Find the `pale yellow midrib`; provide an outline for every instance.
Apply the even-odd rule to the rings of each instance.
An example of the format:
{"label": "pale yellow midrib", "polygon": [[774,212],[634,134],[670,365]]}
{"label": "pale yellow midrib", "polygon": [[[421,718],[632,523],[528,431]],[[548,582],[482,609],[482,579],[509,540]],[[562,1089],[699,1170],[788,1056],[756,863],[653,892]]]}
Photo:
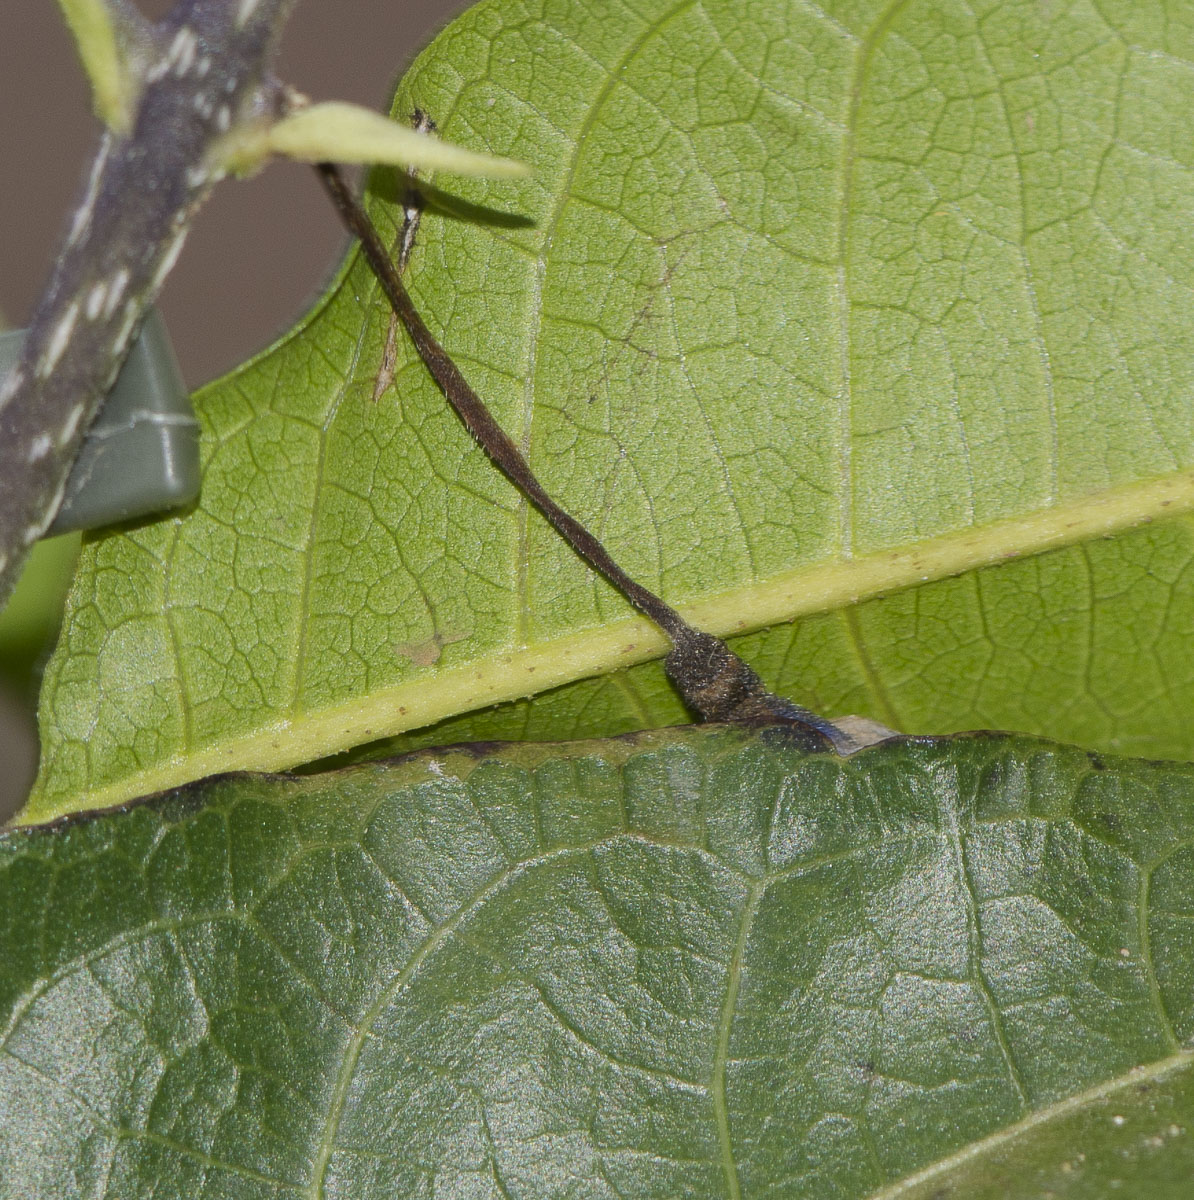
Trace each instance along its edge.
{"label": "pale yellow midrib", "polygon": [[[247,734],[169,760],[71,800],[69,811],[108,807],[205,776],[231,770],[282,770],[445,719],[659,657],[669,645],[658,629],[643,618],[630,618],[595,629],[497,655],[324,709],[266,723]],[[740,587],[680,607],[686,618],[698,627],[725,637],[833,610],[881,595],[982,567],[1109,535],[1158,519],[1166,519],[1194,511],[1194,471],[1183,471],[1101,492],[1050,509],[847,560],[794,569],[763,582]],[[58,799],[35,796],[19,819],[26,823],[50,819],[64,812]]]}

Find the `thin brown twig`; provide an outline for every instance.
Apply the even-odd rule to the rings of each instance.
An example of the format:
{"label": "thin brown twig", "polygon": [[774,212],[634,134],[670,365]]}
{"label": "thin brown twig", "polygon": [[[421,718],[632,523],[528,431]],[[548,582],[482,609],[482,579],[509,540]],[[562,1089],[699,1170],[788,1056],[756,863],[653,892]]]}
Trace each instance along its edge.
{"label": "thin brown twig", "polygon": [[830,722],[767,691],[756,673],[718,638],[691,627],[677,611],[623,570],[600,542],[582,523],[570,515],[547,493],[516,444],[505,433],[418,313],[403,283],[399,271],[366,212],[335,164],[323,163],[315,168],[343,223],[360,242],[365,257],[423,361],[464,426],[497,467],[509,479],[584,561],[667,634],[674,646],[665,659],[665,669],[686,702],[705,720],[781,720],[806,730],[815,744],[823,745],[823,737],[835,742],[840,733]]}

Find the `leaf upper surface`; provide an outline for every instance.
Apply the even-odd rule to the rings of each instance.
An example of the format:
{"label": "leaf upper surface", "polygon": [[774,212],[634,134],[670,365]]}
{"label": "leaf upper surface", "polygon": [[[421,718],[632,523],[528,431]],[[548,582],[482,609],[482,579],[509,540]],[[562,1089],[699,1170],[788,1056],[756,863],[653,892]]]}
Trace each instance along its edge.
{"label": "leaf upper surface", "polygon": [[792,750],[782,730],[665,730],[602,743],[460,748],[306,777],[235,776],[204,782],[122,813],[0,837],[0,1193],[25,1197],[539,1196],[938,1197],[980,1195],[1187,1196],[1194,1124],[1194,768],[1108,759],[1030,739],[992,735],[884,743],[846,760]]}
{"label": "leaf upper surface", "polygon": [[[771,686],[824,711],[861,711],[908,731],[1004,726],[1153,754],[1192,755],[1191,531],[1194,382],[1189,111],[1194,28],[1178,0],[1051,7],[1028,1],[803,4],[802,0],[532,3],[490,0],[456,20],[418,61],[398,91],[395,113],[426,109],[449,139],[534,164],[532,181],[463,182],[425,216],[409,277],[418,304],[556,496],[599,534],[628,569],[715,633],[774,628],[745,642]],[[657,656],[663,642],[563,547],[470,445],[390,321],[365,270],[353,259],[317,310],[274,349],[197,397],[207,445],[203,498],[193,515],[99,540],[87,552],[44,694],[42,779],[28,817],[112,802],[224,768],[288,766]],[[636,679],[578,686],[549,700],[556,738],[676,719],[650,667]],[[373,211],[394,237],[393,187],[379,183]],[[538,717],[499,713],[467,728],[476,731]]]}

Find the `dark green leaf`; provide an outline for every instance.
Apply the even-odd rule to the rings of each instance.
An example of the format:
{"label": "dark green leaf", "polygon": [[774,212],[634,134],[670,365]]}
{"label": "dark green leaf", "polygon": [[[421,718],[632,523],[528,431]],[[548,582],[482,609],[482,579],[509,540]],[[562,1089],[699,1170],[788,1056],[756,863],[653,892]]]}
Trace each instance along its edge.
{"label": "dark green leaf", "polygon": [[8,834],[0,845],[0,1194],[17,1197],[617,1197],[1107,1196],[1119,1183],[1125,1195],[1187,1198],[1194,1159],[1194,768],[1119,760],[1002,734],[886,743],[846,760],[792,750],[782,730],[686,729],[567,746],[471,747],[299,778],[234,776],[188,787],[125,813]]}

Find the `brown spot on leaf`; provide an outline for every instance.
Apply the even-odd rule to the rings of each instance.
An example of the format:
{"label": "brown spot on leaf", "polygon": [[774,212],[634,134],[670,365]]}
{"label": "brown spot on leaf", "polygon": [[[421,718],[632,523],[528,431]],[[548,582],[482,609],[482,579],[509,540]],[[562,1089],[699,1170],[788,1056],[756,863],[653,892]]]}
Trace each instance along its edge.
{"label": "brown spot on leaf", "polygon": [[444,647],[467,638],[471,631],[446,634],[437,632],[428,639],[403,643],[394,645],[395,651],[415,666],[427,668],[434,665],[439,661]]}

